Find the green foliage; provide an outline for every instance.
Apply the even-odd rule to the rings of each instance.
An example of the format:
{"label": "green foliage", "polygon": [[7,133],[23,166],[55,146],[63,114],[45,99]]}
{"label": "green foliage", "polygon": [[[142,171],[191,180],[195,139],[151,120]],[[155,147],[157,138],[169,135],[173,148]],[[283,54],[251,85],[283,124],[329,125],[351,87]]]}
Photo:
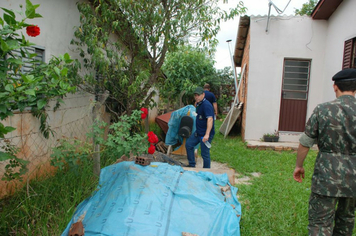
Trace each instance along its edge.
{"label": "green foliage", "polygon": [[191,94],[196,86],[202,86],[209,81],[213,81],[216,77],[216,72],[214,66],[214,62],[210,56],[206,53],[204,49],[194,48],[190,46],[182,46],[176,51],[168,54],[162,69],[167,78],[159,87],[160,96],[165,99],[169,100],[172,104],[180,102],[178,100],[184,91],[188,93],[191,101],[193,96]]}
{"label": "green foliage", "polygon": [[6,139],[2,141],[4,141],[5,145],[0,148],[5,152],[0,152],[0,161],[3,161],[8,160],[8,164],[5,165],[5,172],[3,178],[2,176],[2,180],[7,181],[15,180],[16,179],[20,181],[22,181],[22,175],[26,173],[28,171],[27,167],[28,161],[26,161],[16,157],[16,155],[19,151],[19,148],[11,144],[9,140]]}
{"label": "green foliage", "polygon": [[266,133],[262,136],[267,137],[279,137],[279,133],[276,129],[273,133]]}
{"label": "green foliage", "polygon": [[57,147],[53,148],[53,152],[51,155],[51,165],[57,167],[60,171],[65,170],[78,171],[78,168],[89,165],[92,159],[92,144],[76,139],[63,139],[59,140],[60,144]]}
{"label": "green foliage", "polygon": [[42,178],[36,178],[29,182],[28,186],[21,189],[12,196],[5,199],[1,199],[0,204],[0,235],[7,235],[11,236],[20,235],[61,235],[71,218],[79,203],[90,196],[98,184],[98,178],[93,175],[92,165],[83,165],[75,171],[59,171],[54,175],[49,175]]}
{"label": "green foliage", "polygon": [[111,125],[109,134],[105,143],[105,152],[104,156],[114,157],[119,158],[123,155],[130,156],[130,154],[135,155],[139,155],[147,152],[148,148],[147,134],[141,131],[141,111],[134,110],[131,116],[125,115],[121,116],[119,121]]}
{"label": "green foliage", "polygon": [[[308,201],[310,193],[311,179],[317,152],[312,150],[309,153],[304,163],[305,173],[305,178],[302,183],[297,183],[293,178],[293,171],[295,167],[296,156],[296,152],[292,151],[279,151],[251,149],[246,147],[246,143],[242,142],[241,137],[230,134],[226,139],[221,133],[216,133],[212,142],[211,154],[212,160],[228,164],[229,167],[235,170],[238,175],[238,179],[251,178],[247,185],[241,181],[235,184],[238,188],[238,199],[242,207],[242,215],[240,225],[241,235],[261,236],[282,235],[289,235],[302,236],[307,235],[308,215]],[[215,129],[218,130],[223,121],[217,120]],[[254,177],[253,173],[260,173],[261,177]],[[263,212],[263,217],[260,216],[261,212]]]}
{"label": "green foliage", "polygon": [[[199,45],[208,46],[211,53],[218,42],[215,37],[220,29],[219,21],[231,19],[246,10],[240,0],[234,9],[225,12],[218,6],[219,0],[189,1],[181,0],[167,1],[137,1],[95,0],[93,4],[87,3],[79,3],[78,8],[81,14],[81,26],[76,29],[75,38],[72,43],[77,45],[81,55],[87,68],[95,68],[99,76],[97,80],[90,72],[82,78],[92,91],[110,91],[107,108],[116,116],[115,121],[122,113],[130,115],[132,110],[152,104],[151,97],[155,94],[151,88],[157,86],[157,81],[164,78],[161,69],[166,56],[167,52],[174,52],[179,45],[186,44],[188,39],[195,42]],[[86,46],[87,50],[81,49]]]}
{"label": "green foliage", "polygon": [[225,67],[224,69],[216,71],[216,77],[213,81],[209,81],[210,87],[211,85],[211,90],[215,95],[217,99],[218,108],[222,113],[223,109],[223,108],[228,107],[230,108],[230,102],[233,98],[232,99],[231,92],[232,88],[234,88],[234,77],[233,72],[232,72],[230,67]]}
{"label": "green foliage", "polygon": [[303,4],[301,9],[295,9],[295,15],[306,15],[310,16],[316,5],[318,1],[316,0],[309,0],[308,2]]}

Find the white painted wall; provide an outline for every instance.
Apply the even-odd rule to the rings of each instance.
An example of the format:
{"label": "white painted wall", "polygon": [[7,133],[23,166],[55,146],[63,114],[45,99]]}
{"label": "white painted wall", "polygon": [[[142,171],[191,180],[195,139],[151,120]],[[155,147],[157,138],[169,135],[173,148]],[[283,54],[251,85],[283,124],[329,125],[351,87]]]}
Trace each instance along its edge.
{"label": "white painted wall", "polygon": [[333,100],[335,97],[334,92],[330,93],[331,88],[332,84],[333,84],[331,80],[332,76],[342,69],[342,65],[344,48],[344,42],[349,39],[356,37],[356,16],[355,12],[356,8],[356,0],[344,0],[339,6],[334,13],[328,20],[328,25],[326,43],[325,59],[325,63],[323,69],[325,71],[324,76],[325,83],[328,86],[324,88],[323,95],[324,101]]}
{"label": "white painted wall", "polygon": [[272,16],[269,23],[268,32],[266,32],[267,21],[267,17],[256,16],[251,18],[250,31],[251,36],[250,47],[249,76],[246,113],[246,127],[245,140],[258,140],[262,137],[264,133],[270,133],[278,129],[281,94],[283,67],[284,58],[311,59],[311,68],[310,89],[308,105],[308,117],[316,104],[322,102],[323,98],[322,93],[324,85],[322,81],[324,77],[322,71],[324,67],[325,49],[325,40],[327,29],[327,21],[313,21],[310,17],[304,16],[292,17],[294,16]]}
{"label": "white painted wall", "polygon": [[[307,114],[307,120],[317,104],[329,101],[335,99],[335,95],[332,88],[332,76],[342,69],[342,65],[344,46],[344,42],[349,39],[356,37],[356,14],[354,14],[356,7],[356,0],[345,0],[339,6],[333,14],[328,20],[313,20],[309,17],[305,16],[301,17],[286,16],[272,17],[269,24],[268,32],[266,32],[267,21],[267,17],[251,17],[251,23],[250,27],[251,33],[249,78],[248,93],[248,104],[246,108],[247,115],[246,122],[246,140],[259,140],[264,133],[268,133],[278,129],[283,67],[283,58],[290,58],[311,59],[311,73],[309,89],[309,94]],[[298,141],[299,135],[292,135],[292,137],[282,134],[280,141]]]}
{"label": "white painted wall", "polygon": [[[50,103],[51,108],[47,109],[49,117],[48,122],[55,134],[46,140],[39,131],[39,123],[38,119],[28,112],[18,113],[4,121],[4,125],[11,125],[17,129],[5,136],[10,140],[12,144],[17,146],[22,149],[17,156],[26,160],[29,160],[27,176],[32,177],[41,169],[49,169],[48,164],[48,160],[51,153],[51,149],[58,144],[58,140],[64,137],[77,138],[82,140],[86,140],[86,133],[90,131],[92,123],[92,108],[94,99],[93,95],[83,92],[78,92],[75,94],[70,94],[62,100],[66,103],[61,105],[57,111],[53,112],[54,101]],[[40,4],[36,11],[44,17],[25,21],[28,23],[40,26],[40,35],[36,37],[30,37],[23,31],[24,36],[32,42],[45,50],[45,61],[48,62],[52,56],[59,56],[68,53],[74,58],[80,59],[78,54],[73,51],[70,42],[74,36],[74,26],[79,25],[79,19],[80,15],[76,5],[78,1],[68,0],[32,0],[32,4]],[[18,5],[23,4],[23,10],[25,10],[26,0],[0,0],[0,6],[18,12],[22,11]],[[0,180],[0,197],[7,193],[8,189],[7,186],[5,191],[6,182]],[[4,168],[7,162],[0,162],[0,179],[4,172]],[[23,19],[18,14],[17,20]],[[0,10],[1,14],[4,11]]]}
{"label": "white painted wall", "polygon": [[[47,63],[52,55],[58,56],[67,52],[74,56],[78,55],[71,49],[75,48],[69,44],[72,39],[74,32],[74,26],[79,25],[79,13],[76,4],[79,1],[67,0],[32,0],[32,4],[40,4],[40,6],[35,10],[44,17],[26,20],[27,23],[37,25],[41,28],[41,34],[36,37],[30,37],[24,32],[24,36],[37,45],[45,48],[45,57]],[[18,5],[22,4],[25,11],[26,0],[2,0],[0,3],[0,7],[4,7],[16,11],[21,11]],[[18,20],[22,19],[19,15]]]}

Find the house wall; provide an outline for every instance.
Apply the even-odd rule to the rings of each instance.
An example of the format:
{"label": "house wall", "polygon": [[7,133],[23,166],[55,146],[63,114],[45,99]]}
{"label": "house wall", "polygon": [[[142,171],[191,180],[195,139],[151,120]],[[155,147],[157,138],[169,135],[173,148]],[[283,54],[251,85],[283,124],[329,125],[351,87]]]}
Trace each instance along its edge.
{"label": "house wall", "polygon": [[342,69],[343,54],[344,48],[344,42],[349,39],[356,37],[356,27],[354,23],[356,20],[356,16],[355,12],[356,6],[356,1],[352,0],[342,2],[333,14],[328,20],[328,26],[326,34],[327,35],[326,39],[325,62],[323,69],[324,73],[324,78],[326,86],[323,91],[323,100],[326,101],[332,100],[336,97],[333,92],[330,92],[332,84],[333,84],[331,80],[332,76]]}
{"label": "house wall", "polygon": [[[86,140],[86,133],[90,131],[92,123],[92,110],[94,99],[93,95],[83,92],[78,92],[75,94],[70,94],[62,100],[66,103],[61,105],[59,109],[54,112],[53,109],[55,101],[50,102],[50,106],[46,108],[49,116],[47,120],[55,135],[48,139],[44,138],[39,129],[40,122],[29,111],[21,112],[15,112],[14,116],[10,117],[3,121],[4,125],[14,126],[17,129],[5,136],[11,143],[22,150],[16,155],[20,158],[29,161],[28,166],[29,170],[25,178],[31,178],[50,170],[49,159],[53,147],[58,146],[58,140],[65,137],[72,138],[76,138],[82,140]],[[79,13],[76,6],[77,1],[67,0],[33,0],[32,4],[40,4],[36,11],[44,17],[42,18],[33,19],[26,22],[40,26],[41,34],[35,38],[29,37],[24,31],[23,33],[29,40],[45,50],[45,61],[48,62],[52,56],[62,55],[67,52],[75,58],[79,58],[70,44],[74,34],[74,26],[79,25]],[[25,0],[4,0],[0,2],[0,7],[20,11],[19,5],[22,4],[25,8]],[[21,183],[0,181],[0,197],[12,192],[15,186],[21,186]],[[0,162],[0,180],[5,172],[5,166],[9,163],[5,161]],[[18,16],[18,20],[23,19]]]}
{"label": "house wall", "polygon": [[[243,106],[246,111],[245,140],[257,140],[261,139],[264,133],[270,133],[277,129],[278,131],[283,70],[283,63],[285,58],[308,59],[312,60],[311,64],[311,68],[308,105],[307,115],[308,117],[317,103],[323,102],[323,91],[326,90],[324,83],[324,73],[323,73],[325,54],[325,40],[327,29],[327,21],[313,21],[309,16],[271,16],[269,23],[268,32],[266,32],[267,21],[267,17],[255,16],[251,16],[250,29],[250,47],[247,98],[248,106]],[[280,141],[297,141],[299,137],[298,134],[290,136],[281,136]]]}

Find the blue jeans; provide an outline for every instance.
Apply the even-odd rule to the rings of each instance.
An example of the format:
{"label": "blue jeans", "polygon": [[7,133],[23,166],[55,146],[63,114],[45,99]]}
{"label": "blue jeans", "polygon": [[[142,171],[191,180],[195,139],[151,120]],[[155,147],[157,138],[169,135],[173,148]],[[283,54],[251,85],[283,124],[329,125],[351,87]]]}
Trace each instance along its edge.
{"label": "blue jeans", "polygon": [[[202,141],[202,137],[198,136],[197,133],[194,133],[187,139],[185,147],[186,147],[187,156],[189,163],[189,167],[195,167],[196,164],[195,159],[194,152],[194,148],[199,142],[200,144],[201,149],[201,153],[203,160],[203,168],[210,168],[211,161],[210,158],[210,150]],[[208,141],[211,143],[213,139],[214,135],[210,135]]]}

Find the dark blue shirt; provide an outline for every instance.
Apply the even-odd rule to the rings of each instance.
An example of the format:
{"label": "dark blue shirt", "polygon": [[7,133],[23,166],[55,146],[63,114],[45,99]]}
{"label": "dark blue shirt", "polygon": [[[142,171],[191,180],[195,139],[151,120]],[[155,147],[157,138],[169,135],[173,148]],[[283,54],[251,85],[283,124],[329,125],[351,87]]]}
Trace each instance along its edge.
{"label": "dark blue shirt", "polygon": [[207,119],[208,117],[212,117],[213,119],[213,123],[212,128],[210,132],[210,135],[215,134],[214,123],[214,109],[212,105],[208,100],[204,98],[202,102],[198,103],[196,109],[197,114],[196,121],[196,131],[197,135],[201,137],[205,136],[206,131],[207,127]]}
{"label": "dark blue shirt", "polygon": [[204,92],[205,94],[205,98],[212,104],[217,102],[216,99],[215,95],[211,92],[206,90]]}

